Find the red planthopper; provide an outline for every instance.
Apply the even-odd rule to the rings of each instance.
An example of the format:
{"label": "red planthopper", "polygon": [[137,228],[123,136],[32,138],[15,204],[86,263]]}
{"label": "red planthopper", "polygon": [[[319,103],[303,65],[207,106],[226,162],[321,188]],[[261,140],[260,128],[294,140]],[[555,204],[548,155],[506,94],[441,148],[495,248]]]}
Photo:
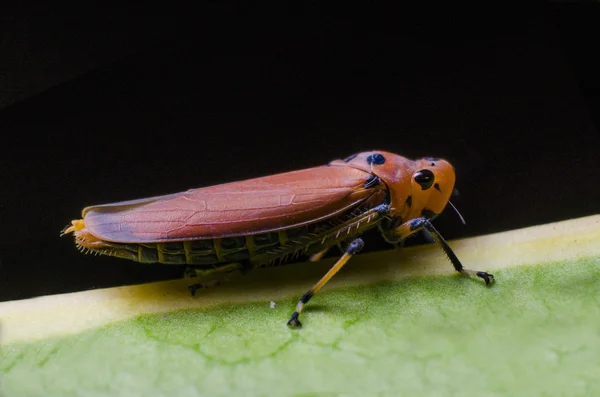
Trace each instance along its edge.
{"label": "red planthopper", "polygon": [[[487,285],[494,281],[492,274],[465,269],[450,247],[431,222],[446,206],[454,188],[455,176],[453,167],[443,159],[425,158],[414,161],[386,151],[361,152],[341,160],[334,160],[327,165],[247,180],[200,188],[174,194],[88,207],[82,211],[82,219],[72,221],[62,234],[74,233],[76,243],[82,250],[147,263],[157,262],[166,264],[187,265],[200,272],[242,270],[279,263],[299,253],[311,255],[313,260],[320,258],[331,246],[345,245],[345,252],[329,271],[301,299],[287,324],[293,327],[302,326],[298,318],[303,307],[352,256],[360,251],[365,243],[358,237],[366,230],[377,226],[387,242],[396,243],[423,229],[432,234],[458,272],[483,279]],[[194,294],[199,283],[189,287]]]}

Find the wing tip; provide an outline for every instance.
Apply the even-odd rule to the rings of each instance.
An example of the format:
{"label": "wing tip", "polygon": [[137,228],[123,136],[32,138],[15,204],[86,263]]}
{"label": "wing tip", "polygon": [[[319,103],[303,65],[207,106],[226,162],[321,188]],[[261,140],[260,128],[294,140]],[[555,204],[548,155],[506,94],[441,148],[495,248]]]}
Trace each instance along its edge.
{"label": "wing tip", "polygon": [[76,220],[72,220],[70,225],[65,226],[61,232],[60,237],[64,236],[64,235],[79,231],[80,230],[84,229],[86,226],[84,220],[85,219],[80,219]]}

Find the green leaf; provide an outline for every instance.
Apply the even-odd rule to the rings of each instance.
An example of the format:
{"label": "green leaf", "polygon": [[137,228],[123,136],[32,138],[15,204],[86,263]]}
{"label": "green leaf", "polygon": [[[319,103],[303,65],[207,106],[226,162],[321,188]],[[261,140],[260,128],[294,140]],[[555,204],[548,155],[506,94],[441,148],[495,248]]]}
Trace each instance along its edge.
{"label": "green leaf", "polygon": [[600,395],[600,247],[600,216],[596,216],[450,243],[471,268],[494,271],[497,282],[490,288],[477,281],[450,274],[453,269],[432,246],[358,256],[320,293],[306,307],[302,315],[304,328],[295,331],[284,326],[300,295],[331,265],[331,261],[271,269],[201,292],[196,299],[186,296],[187,280],[83,292],[0,304],[2,322],[2,396],[210,396],[449,395],[499,396],[504,395]]}

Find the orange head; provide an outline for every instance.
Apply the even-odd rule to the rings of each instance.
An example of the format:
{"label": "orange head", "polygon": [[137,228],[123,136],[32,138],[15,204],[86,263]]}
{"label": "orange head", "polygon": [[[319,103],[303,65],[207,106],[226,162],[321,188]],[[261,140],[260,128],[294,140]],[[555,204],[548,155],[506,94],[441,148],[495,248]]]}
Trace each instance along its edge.
{"label": "orange head", "polygon": [[412,175],[411,182],[413,202],[422,207],[422,211],[430,211],[437,215],[441,213],[447,204],[453,191],[455,182],[455,176],[454,169],[450,163],[445,160],[436,158],[425,158],[414,161],[415,169]]}
{"label": "orange head", "polygon": [[454,169],[450,163],[445,160],[436,158],[425,158],[413,161],[393,153],[382,151],[362,152],[344,161],[350,166],[361,169],[376,175],[387,185],[390,196],[391,211],[390,215],[399,216],[406,221],[406,220],[422,216],[432,218],[441,213],[447,204],[454,188],[455,178]]}

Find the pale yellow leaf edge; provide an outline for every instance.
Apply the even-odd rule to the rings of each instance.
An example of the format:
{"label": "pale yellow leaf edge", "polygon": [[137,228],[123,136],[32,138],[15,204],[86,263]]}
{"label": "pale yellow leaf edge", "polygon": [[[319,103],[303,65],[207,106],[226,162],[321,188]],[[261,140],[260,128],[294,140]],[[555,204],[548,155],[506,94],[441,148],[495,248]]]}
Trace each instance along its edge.
{"label": "pale yellow leaf edge", "polygon": [[[28,342],[55,336],[73,334],[139,315],[186,309],[204,309],[227,303],[256,301],[275,302],[300,295],[326,272],[333,260],[324,260],[316,263],[304,263],[255,271],[246,276],[234,278],[215,288],[199,291],[194,299],[186,288],[193,281],[186,279],[47,296],[30,299],[0,303],[0,343],[4,345],[17,342]],[[466,267],[488,271],[520,265],[539,264],[600,255],[600,214],[586,217],[488,235],[452,241],[450,244]],[[438,247],[430,245],[358,255],[335,277],[327,284],[326,289],[398,280],[415,276],[453,274],[453,268]]]}

